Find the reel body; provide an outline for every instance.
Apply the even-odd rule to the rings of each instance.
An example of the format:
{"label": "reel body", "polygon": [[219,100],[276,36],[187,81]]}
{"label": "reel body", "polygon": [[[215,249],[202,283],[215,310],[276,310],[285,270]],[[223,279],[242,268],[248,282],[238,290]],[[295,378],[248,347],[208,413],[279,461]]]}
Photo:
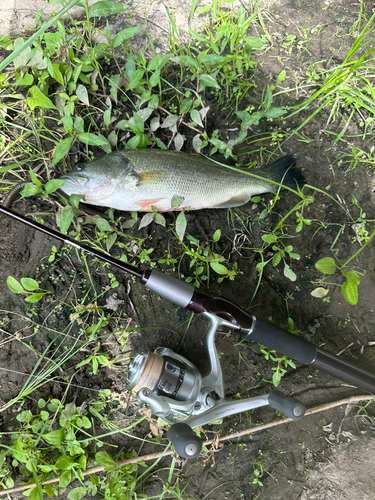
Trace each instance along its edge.
{"label": "reel body", "polygon": [[192,362],[168,348],[162,347],[157,348],[153,353],[142,353],[137,355],[129,367],[127,382],[127,388],[135,392],[140,404],[147,404],[155,415],[172,425],[168,431],[168,438],[173,443],[178,454],[185,458],[193,458],[199,455],[202,445],[202,440],[191,430],[203,425],[217,421],[221,422],[224,417],[267,405],[280,410],[292,419],[297,420],[301,419],[306,411],[304,405],[295,398],[288,397],[278,391],[272,391],[270,394],[236,401],[228,401],[224,399],[224,392],[222,372],[214,340],[217,329],[223,326],[233,329],[233,324],[222,318],[211,313],[203,313],[209,321],[209,326],[206,336],[206,343],[210,364],[210,371],[204,377]]}

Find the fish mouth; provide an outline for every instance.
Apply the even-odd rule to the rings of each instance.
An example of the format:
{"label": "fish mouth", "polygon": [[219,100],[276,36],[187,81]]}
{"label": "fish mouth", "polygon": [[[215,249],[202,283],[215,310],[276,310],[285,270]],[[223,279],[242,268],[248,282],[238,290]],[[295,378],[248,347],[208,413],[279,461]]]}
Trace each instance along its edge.
{"label": "fish mouth", "polygon": [[87,183],[89,180],[88,176],[82,175],[82,174],[78,176],[71,176],[67,174],[63,174],[65,175],[60,176],[60,179],[69,181],[66,183],[69,184],[71,188],[77,187],[81,188],[85,187]]}

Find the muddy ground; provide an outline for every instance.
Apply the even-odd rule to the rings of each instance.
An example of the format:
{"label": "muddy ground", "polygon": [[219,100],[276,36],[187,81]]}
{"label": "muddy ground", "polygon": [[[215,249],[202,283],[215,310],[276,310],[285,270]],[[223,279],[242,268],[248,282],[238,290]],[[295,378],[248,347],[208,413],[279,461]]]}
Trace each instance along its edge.
{"label": "muddy ground", "polygon": [[[321,275],[313,266],[320,258],[330,256],[332,244],[337,258],[344,262],[360,248],[350,218],[333,200],[320,193],[314,193],[315,202],[305,209],[304,216],[315,221],[296,235],[294,217],[290,227],[291,243],[301,258],[292,265],[298,279],[293,283],[284,276],[281,268],[267,266],[257,294],[252,301],[258,277],[255,267],[260,258],[247,248],[261,246],[261,237],[299,200],[284,192],[270,217],[259,224],[260,207],[251,203],[232,211],[246,221],[246,230],[223,210],[204,210],[188,214],[188,232],[202,242],[212,241],[214,231],[220,227],[222,234],[218,249],[240,268],[241,273],[234,280],[221,283],[211,278],[210,291],[235,302],[252,313],[287,328],[287,318],[291,317],[300,336],[331,353],[375,372],[374,325],[375,250],[371,244],[351,263],[362,272],[358,304],[352,307],[343,300],[339,286],[329,285],[328,301],[314,298],[310,295]],[[181,461],[179,468],[184,497],[200,499],[278,499],[285,496],[291,500],[373,498],[374,484],[373,473],[375,429],[373,404],[342,405],[268,430],[226,441],[217,451],[192,461]],[[72,316],[75,304],[88,294],[87,303],[92,295],[90,281],[80,258],[51,239],[1,215],[0,220],[1,345],[0,354],[1,379],[0,392],[2,405],[18,394],[26,373],[31,373],[36,362],[35,352],[42,353],[49,344],[51,351],[64,336],[61,349],[70,344],[80,329]],[[99,262],[90,262],[91,274],[97,293],[109,285],[108,272],[113,272],[120,285],[106,292],[96,304],[107,314],[114,314],[102,332],[108,334],[100,348],[111,358],[118,357],[117,369],[103,368],[94,376],[87,365],[76,373],[75,367],[89,352],[75,354],[57,375],[74,376],[65,400],[81,404],[105,388],[111,388],[113,400],[111,418],[120,425],[129,422],[137,406],[125,391],[126,366],[130,358],[139,352],[164,346],[177,350],[204,371],[204,320],[195,321],[184,336],[188,314],[146,291],[138,282],[115,269],[103,268]],[[358,4],[344,1],[324,2],[291,1],[271,5],[265,24],[275,43],[259,60],[258,76],[259,86],[275,81],[282,69],[287,68],[286,88],[294,79],[301,81],[312,62],[323,61],[322,66],[342,61],[353,41],[347,34],[358,16]],[[330,111],[316,116],[302,131],[311,142],[303,142],[295,135],[282,146],[282,154],[294,153],[309,184],[327,192],[347,206],[354,220],[361,211],[351,203],[353,194],[369,220],[374,220],[374,174],[361,164],[352,172],[340,160],[340,155],[349,150],[344,141],[334,145],[331,135],[323,131]],[[265,359],[256,345],[236,345],[237,335],[218,334],[216,345],[221,358],[227,398],[261,395],[272,390],[272,362]],[[311,408],[364,392],[308,367],[299,364],[295,370],[289,368],[278,387],[285,393],[299,398],[307,407]],[[36,277],[51,294],[43,303],[28,311],[19,297],[8,290],[5,283],[9,275],[19,279],[23,276]],[[206,429],[209,439],[216,430],[225,435],[280,419],[273,409],[266,407],[247,414],[226,418],[219,430],[213,426]],[[165,228],[152,224],[141,230],[128,230],[135,237],[147,238],[146,247],[153,248],[152,260],[157,261],[167,254],[169,234]],[[158,444],[144,443],[120,434],[110,437],[108,443],[118,445],[117,451],[134,449],[138,455],[159,451]],[[56,381],[44,386],[23,402],[22,409],[34,408],[39,397],[62,397],[67,387]],[[142,486],[141,492],[157,498],[161,493],[168,473],[155,471]],[[51,204],[34,198],[17,202],[13,208],[24,214],[51,211]],[[366,151],[372,146],[370,135],[362,139],[359,120],[353,120],[347,131],[351,142]],[[18,404],[0,414],[0,432],[12,429],[15,414],[22,408]],[[301,41],[304,29],[309,29],[307,40],[300,45],[282,46],[286,36],[293,34]],[[152,438],[150,423],[144,423],[132,431],[135,436]],[[226,133],[225,118],[218,111],[214,128],[220,127],[223,139]],[[108,335],[129,325],[134,329],[123,344],[123,334]],[[285,129],[298,125],[305,117],[297,117],[280,126]],[[339,133],[344,122],[336,119],[327,129]],[[189,276],[189,261],[185,258],[180,269],[185,276]],[[303,99],[303,89],[289,94],[288,99]],[[52,245],[59,250],[54,262],[48,263]],[[254,470],[260,470],[262,486],[254,483]],[[84,322],[97,322],[98,316],[91,312]],[[168,467],[171,459],[166,457],[156,468]],[[112,312],[110,299],[118,300],[116,310]],[[260,92],[255,89],[252,100],[260,100]],[[329,281],[341,283],[343,279],[338,275]],[[166,214],[167,222],[173,221],[175,214]],[[336,242],[336,237],[343,224],[345,228]],[[248,138],[260,131],[255,127]],[[273,197],[264,195],[266,204]]]}

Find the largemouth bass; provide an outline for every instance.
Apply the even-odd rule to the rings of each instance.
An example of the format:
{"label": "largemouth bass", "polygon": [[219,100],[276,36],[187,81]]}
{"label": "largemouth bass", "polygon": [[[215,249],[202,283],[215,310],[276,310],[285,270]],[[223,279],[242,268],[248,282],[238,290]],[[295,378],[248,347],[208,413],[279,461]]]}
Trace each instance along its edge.
{"label": "largemouth bass", "polygon": [[208,208],[228,208],[242,205],[248,202],[253,195],[276,191],[280,187],[267,181],[267,179],[282,184],[287,187],[294,188],[298,185],[302,186],[305,181],[302,173],[295,168],[296,160],[292,155],[286,156],[262,168],[254,170],[245,170],[265,179],[259,179],[217,164],[213,161],[199,155],[170,151],[145,149],[146,150],[125,150],[109,154],[85,164],[77,164],[76,169],[60,177],[68,181],[60,188],[68,195],[84,195],[86,203],[126,211],[134,211],[147,212],[152,211],[152,205],[160,212],[172,210],[171,202],[174,195],[184,199],[178,211],[189,207],[193,210]]}

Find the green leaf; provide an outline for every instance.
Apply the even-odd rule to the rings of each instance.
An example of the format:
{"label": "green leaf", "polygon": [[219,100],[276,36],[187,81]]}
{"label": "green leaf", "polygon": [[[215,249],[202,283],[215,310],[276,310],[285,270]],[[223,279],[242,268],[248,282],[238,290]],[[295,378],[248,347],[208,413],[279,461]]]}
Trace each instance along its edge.
{"label": "green leaf", "polygon": [[35,107],[40,107],[46,109],[57,109],[56,107],[48,97],[44,95],[41,91],[37,86],[34,86],[29,89],[29,91],[33,97],[31,98],[27,98],[26,101],[31,110],[35,110]]}
{"label": "green leaf", "polygon": [[52,179],[45,184],[45,190],[47,194],[50,194],[54,192],[63,186],[67,181],[62,179]]}
{"label": "green leaf", "polygon": [[288,278],[289,279],[294,282],[297,278],[296,274],[294,273],[288,264],[285,264],[284,271],[284,276]]}
{"label": "green leaf", "polygon": [[277,236],[273,234],[267,234],[262,236],[262,240],[269,244],[271,244],[277,242]]}
{"label": "green leaf", "polygon": [[142,118],[136,113],[133,114],[134,123],[138,130],[142,133],[144,132],[144,122]]}
{"label": "green leaf", "polygon": [[189,98],[185,98],[182,102],[180,106],[180,114],[183,115],[190,109],[193,103],[193,100]]}
{"label": "green leaf", "polygon": [[153,213],[146,213],[142,218],[139,225],[139,229],[140,229],[147,226],[153,221],[155,214]]}
{"label": "green leaf", "polygon": [[171,128],[169,129],[175,128],[176,124],[179,119],[180,118],[176,115],[168,115],[164,120],[162,126],[161,124],[161,128]]}
{"label": "green leaf", "polygon": [[100,231],[103,231],[112,232],[113,230],[109,224],[109,222],[105,219],[99,216],[95,219],[95,223],[97,227]]}
{"label": "green leaf", "polygon": [[199,62],[205,64],[213,64],[224,61],[226,58],[223,56],[218,55],[214,54],[206,54],[201,57],[199,57]]}
{"label": "green leaf", "polygon": [[144,28],[144,26],[139,26],[137,27],[133,27],[125,29],[119,32],[114,38],[112,42],[112,48],[116,48],[117,47],[124,41],[132,37]]}
{"label": "green leaf", "polygon": [[264,44],[268,43],[267,42],[267,41],[256,37],[250,36],[249,37],[245,37],[244,40],[246,43],[246,44],[252,48],[263,48]]}
{"label": "green leaf", "polygon": [[26,463],[28,459],[28,457],[27,459],[28,453],[26,452],[26,448],[20,436],[18,438],[12,448],[12,454],[15,459],[22,463]]}
{"label": "green leaf", "polygon": [[85,497],[85,496],[87,492],[87,488],[85,487],[77,487],[70,491],[68,495],[69,500],[80,500]]}
{"label": "green leaf", "polygon": [[107,139],[103,136],[101,134],[97,135],[87,132],[83,132],[85,133],[79,133],[78,135],[78,139],[83,143],[87,145],[96,146],[100,147],[107,153],[111,153],[111,147]]}
{"label": "green leaf", "polygon": [[215,243],[219,241],[221,237],[221,230],[219,229],[217,229],[214,234],[213,236],[213,240]]}
{"label": "green leaf", "polygon": [[129,88],[132,89],[138,86],[142,79],[144,74],[144,70],[143,69],[140,69],[136,70],[132,76],[132,77],[129,82]]}
{"label": "green leaf", "polygon": [[199,87],[199,91],[203,91],[205,87],[209,87],[213,88],[220,89],[220,85],[219,85],[213,75],[203,74],[201,76],[200,74]]}
{"label": "green leaf", "polygon": [[73,415],[77,412],[77,408],[75,403],[74,401],[66,405],[65,410],[65,416],[67,420],[70,420]]}
{"label": "green leaf", "polygon": [[97,465],[103,466],[106,471],[111,471],[116,469],[116,464],[112,457],[106,452],[104,451],[100,451],[95,454],[95,458]]}
{"label": "green leaf", "polygon": [[[196,32],[191,29],[189,29],[189,34],[199,41],[204,42],[206,41],[206,38],[202,35]],[[209,7],[210,9],[210,6]]]}
{"label": "green leaf", "polygon": [[177,208],[181,207],[182,204],[185,198],[180,196],[174,195],[171,200],[171,208],[173,209],[177,209]]}
{"label": "green leaf", "polygon": [[26,410],[17,415],[16,419],[20,422],[29,422],[33,415],[32,414],[30,410]]}
{"label": "green leaf", "polygon": [[84,85],[80,84],[78,84],[76,90],[76,95],[80,101],[87,105],[89,105],[89,99],[87,89]]}
{"label": "green leaf", "polygon": [[[359,285],[360,283],[360,279],[357,273],[357,272],[353,271],[343,272],[343,275],[348,279],[346,280],[355,284],[355,285]],[[21,281],[22,283],[22,280]]]}
{"label": "green leaf", "polygon": [[62,455],[58,457],[55,463],[55,466],[59,469],[63,470],[69,468],[75,461],[74,457],[69,457],[66,455]]}
{"label": "green leaf", "polygon": [[30,295],[25,298],[25,302],[31,303],[35,303],[41,300],[41,298],[46,294],[43,292],[39,292],[41,293],[35,293]]}
{"label": "green leaf", "polygon": [[149,71],[161,70],[165,65],[171,57],[171,55],[169,54],[161,54],[156,56],[152,59],[150,61],[148,64],[147,69]]}
{"label": "green leaf", "polygon": [[114,232],[108,236],[105,242],[106,242],[106,246],[108,252],[116,241],[117,237],[117,234]]}
{"label": "green leaf", "polygon": [[[60,65],[58,64],[52,64],[52,75],[53,79],[57,81],[60,85],[64,85],[64,81],[63,76],[60,70]],[[49,61],[49,59],[46,60]]]}
{"label": "green leaf", "polygon": [[155,87],[155,86],[159,85],[160,81],[160,72],[161,71],[157,70],[155,71],[154,71],[149,79],[149,84],[151,88]]}
{"label": "green leaf", "polygon": [[25,293],[25,291],[21,284],[13,277],[12,276],[8,276],[7,281],[7,285],[10,290],[14,293]]}
{"label": "green leaf", "polygon": [[72,207],[68,206],[64,206],[57,211],[56,218],[56,222],[59,227],[61,232],[64,234],[67,232],[73,219],[74,215],[74,211]]}
{"label": "green leaf", "polygon": [[182,56],[173,57],[172,60],[173,62],[181,64],[182,66],[186,66],[194,68],[194,69],[198,69],[198,65],[196,61],[197,60],[195,60],[189,56],[185,55],[180,55]]}
{"label": "green leaf", "polygon": [[273,378],[273,383],[275,387],[278,387],[279,383],[280,385],[281,377],[281,373],[276,371],[275,373],[274,371]]}
{"label": "green leaf", "polygon": [[78,132],[83,133],[84,131],[84,122],[83,118],[77,115],[76,115],[74,119],[74,129]]}
{"label": "green leaf", "polygon": [[16,81],[17,85],[22,86],[29,86],[33,84],[34,78],[31,74],[27,73],[26,73],[21,77],[16,79]]}
{"label": "green leaf", "polygon": [[282,258],[281,254],[282,253],[278,252],[277,253],[276,252],[272,258],[272,266],[275,267],[279,264]]}
{"label": "green leaf", "polygon": [[267,85],[266,96],[265,94],[264,102],[264,106],[265,110],[268,110],[270,108],[273,101],[273,98],[271,89],[269,85]]}
{"label": "green leaf", "polygon": [[315,268],[319,271],[325,274],[331,275],[335,273],[336,269],[336,265],[334,260],[330,257],[326,257],[319,260],[315,263]]}
{"label": "green leaf", "polygon": [[196,152],[199,153],[201,152],[201,150],[203,142],[200,137],[200,134],[196,134],[193,139],[193,147]]}
{"label": "green leaf", "polygon": [[356,283],[352,281],[345,281],[342,286],[341,289],[342,294],[345,300],[351,305],[356,305],[358,301],[358,288]]}
{"label": "green leaf", "polygon": [[182,241],[184,237],[186,231],[187,223],[186,219],[185,212],[181,211],[177,217],[176,220],[176,231],[178,238]]}
{"label": "green leaf", "polygon": [[29,183],[24,187],[20,193],[21,195],[25,197],[29,197],[34,195],[37,194],[41,194],[41,190],[35,184]]}
{"label": "green leaf", "polygon": [[202,127],[203,127],[203,123],[202,123],[200,114],[199,113],[196,109],[194,109],[190,111],[190,116],[193,122],[194,122],[198,125]]}
{"label": "green leaf", "polygon": [[286,71],[284,70],[282,70],[278,77],[278,82],[280,82],[284,81],[284,80],[286,76]]}
{"label": "green leaf", "polygon": [[74,194],[69,196],[69,200],[72,206],[76,208],[78,208],[79,204],[80,201],[85,199],[84,195],[78,194],[80,195],[74,195]]}
{"label": "green leaf", "polygon": [[131,149],[136,149],[140,142],[140,138],[141,139],[140,135],[136,135],[130,139],[129,140],[127,143],[128,148]]}
{"label": "green leaf", "polygon": [[123,11],[126,7],[119,3],[107,0],[102,0],[104,1],[99,1],[94,4],[89,10],[88,15],[89,18],[96,16],[96,17],[105,16],[109,16]]}
{"label": "green leaf", "polygon": [[264,114],[264,117],[272,119],[278,118],[286,113],[286,109],[279,107],[271,107],[271,108],[267,110]]}
{"label": "green leaf", "polygon": [[90,363],[92,358],[91,357],[91,356],[87,358],[76,365],[76,369],[77,368],[81,367]]}
{"label": "green leaf", "polygon": [[110,124],[111,120],[111,108],[109,108],[103,113],[103,118],[104,124],[107,128]]}
{"label": "green leaf", "polygon": [[56,445],[62,443],[64,438],[64,431],[62,428],[55,430],[43,435],[43,440],[47,442],[49,444]]}
{"label": "green leaf", "polygon": [[65,470],[61,475],[59,481],[59,486],[64,489],[71,483],[73,479],[71,470]]}
{"label": "green leaf", "polygon": [[21,283],[25,290],[30,291],[34,291],[39,289],[39,285],[37,281],[31,278],[29,278],[23,277],[25,278],[21,278]]}
{"label": "green leaf", "polygon": [[211,262],[210,265],[211,267],[217,274],[222,275],[227,275],[228,273],[228,269],[223,265],[219,263],[215,262]]}
{"label": "green leaf", "polygon": [[27,496],[29,500],[41,500],[41,495],[38,486],[31,488],[28,492],[26,489],[27,493]]}
{"label": "green leaf", "polygon": [[67,155],[74,140],[74,137],[67,137],[58,143],[57,147],[55,149],[51,164],[51,168],[55,165],[62,159]]}
{"label": "green leaf", "polygon": [[158,108],[159,104],[159,98],[156,94],[152,96],[149,102],[149,103],[148,107],[153,110]]}
{"label": "green leaf", "polygon": [[323,298],[328,294],[329,290],[322,287],[316,287],[311,293],[312,296],[316,298]]}

